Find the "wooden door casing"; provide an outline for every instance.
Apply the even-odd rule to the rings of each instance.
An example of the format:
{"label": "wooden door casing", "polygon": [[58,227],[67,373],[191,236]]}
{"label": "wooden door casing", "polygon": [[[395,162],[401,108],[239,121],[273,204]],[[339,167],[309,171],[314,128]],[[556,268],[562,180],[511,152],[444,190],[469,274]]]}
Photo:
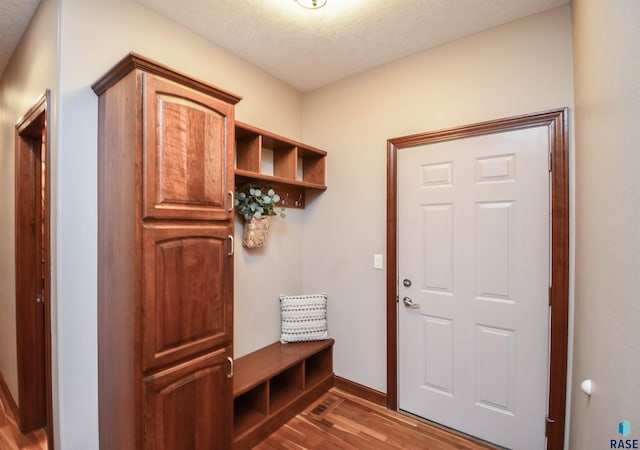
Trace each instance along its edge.
{"label": "wooden door casing", "polygon": [[144,264],[143,306],[143,333],[144,337],[143,362],[145,370],[160,367],[230,343],[233,335],[232,307],[233,271],[231,239],[233,229],[227,224],[215,225],[145,225],[143,232]]}
{"label": "wooden door casing", "polygon": [[48,90],[16,124],[15,135],[15,194],[16,329],[18,381],[19,425],[22,433],[46,426],[49,447],[53,448],[53,422],[51,392],[51,368],[50,239],[50,194],[47,156],[49,137],[49,117],[48,113],[50,94]]}
{"label": "wooden door casing", "polygon": [[192,360],[145,378],[143,390],[145,408],[144,427],[144,450],[204,450],[230,448],[232,424],[232,401],[231,388],[232,378],[228,377],[230,369],[228,359],[232,350],[228,347]]}
{"label": "wooden door casing", "polygon": [[38,139],[25,142],[21,136],[17,135],[19,158],[16,165],[17,184],[16,197],[16,293],[18,365],[20,418],[19,422],[22,432],[28,432],[46,425],[45,404],[46,391],[45,376],[45,316],[44,303],[36,303],[36,298],[42,298],[44,290],[41,280],[43,274],[42,265],[42,241],[41,230],[43,218],[41,212],[40,158],[44,147]]}
{"label": "wooden door casing", "polygon": [[144,163],[144,189],[143,198],[145,218],[205,220],[228,220],[232,218],[234,176],[232,143],[234,142],[233,105],[153,75],[144,74],[144,121],[145,137],[143,143]]}

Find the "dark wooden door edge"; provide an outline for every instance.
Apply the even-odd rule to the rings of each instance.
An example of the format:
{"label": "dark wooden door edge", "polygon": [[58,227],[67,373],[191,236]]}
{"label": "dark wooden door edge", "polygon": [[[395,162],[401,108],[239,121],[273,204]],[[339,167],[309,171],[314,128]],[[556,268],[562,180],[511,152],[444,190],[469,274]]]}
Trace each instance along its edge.
{"label": "dark wooden door edge", "polygon": [[355,396],[362,398],[378,405],[386,407],[387,405],[387,394],[373,389],[350,380],[335,375],[334,385],[335,387]]}
{"label": "dark wooden door edge", "polygon": [[[42,129],[44,134],[47,172],[44,192],[45,200],[45,208],[43,220],[46,225],[45,230],[44,245],[45,251],[44,322],[45,383],[46,431],[49,450],[54,449],[51,361],[51,279],[50,210],[50,171],[51,165],[49,156],[51,155],[50,122],[50,90],[47,90],[35,103],[24,116],[17,121],[15,128],[15,168],[16,177],[15,181],[16,209],[15,213],[16,227],[16,271],[20,253],[21,239],[19,235],[19,226],[18,201],[22,187],[18,174],[26,152],[32,150],[31,146],[34,140],[42,139]],[[18,359],[27,352],[23,352],[20,347],[22,340],[20,324],[26,319],[20,316],[22,310],[16,304],[16,318],[18,350]],[[22,429],[23,418],[24,412],[18,408],[16,417]],[[29,386],[24,386],[24,382],[19,375],[19,392],[28,390]],[[16,292],[16,303],[19,296],[21,292]],[[20,361],[18,365],[20,371]]]}
{"label": "dark wooden door edge", "polygon": [[547,111],[396,138],[387,140],[387,297],[387,407],[394,410],[398,410],[397,339],[397,286],[398,272],[397,249],[397,154],[399,150],[425,144],[545,125],[549,127],[551,156],[551,208],[552,214],[551,239],[552,286],[550,290],[551,316],[550,376],[547,437],[549,450],[563,449],[566,409],[569,283],[569,177],[568,134],[568,107]]}

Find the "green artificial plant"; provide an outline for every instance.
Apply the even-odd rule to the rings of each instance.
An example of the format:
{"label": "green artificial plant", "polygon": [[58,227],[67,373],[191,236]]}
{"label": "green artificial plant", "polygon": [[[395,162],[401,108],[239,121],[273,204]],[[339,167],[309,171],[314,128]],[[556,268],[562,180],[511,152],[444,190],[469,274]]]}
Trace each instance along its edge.
{"label": "green artificial plant", "polygon": [[280,207],[280,211],[276,213],[276,205],[280,200],[280,196],[275,192],[273,188],[266,186],[260,186],[248,185],[243,190],[235,192],[235,198],[234,202],[236,210],[247,221],[254,217],[257,219],[269,216],[273,216],[279,214],[282,219],[286,217],[285,211],[283,206]]}

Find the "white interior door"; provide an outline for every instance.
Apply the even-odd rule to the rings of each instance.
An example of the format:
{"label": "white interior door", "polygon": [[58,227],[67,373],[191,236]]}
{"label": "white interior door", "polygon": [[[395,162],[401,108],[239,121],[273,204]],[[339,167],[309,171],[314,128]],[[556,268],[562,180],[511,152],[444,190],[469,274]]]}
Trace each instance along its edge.
{"label": "white interior door", "polygon": [[408,148],[398,152],[398,261],[399,267],[398,355],[399,405],[400,409],[502,446],[519,450],[545,448],[545,423],[548,393],[549,286],[550,272],[550,211],[548,159],[549,143],[548,127],[542,126]]}

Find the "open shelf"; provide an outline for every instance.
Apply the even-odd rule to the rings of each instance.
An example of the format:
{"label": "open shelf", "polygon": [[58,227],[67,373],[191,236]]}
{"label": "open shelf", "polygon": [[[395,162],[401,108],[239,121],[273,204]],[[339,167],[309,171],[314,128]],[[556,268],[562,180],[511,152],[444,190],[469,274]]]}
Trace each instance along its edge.
{"label": "open shelf", "polygon": [[277,342],[236,360],[233,383],[234,411],[234,448],[251,448],[278,428],[333,386],[332,348],[334,343],[333,338],[325,341],[284,344]]}
{"label": "open shelf", "polygon": [[289,185],[320,190],[326,190],[326,186],[314,183],[289,179],[281,177],[261,174],[239,169],[235,169],[236,178],[241,180],[245,178],[249,181],[253,180],[264,181],[272,183],[287,184]]}
{"label": "open shelf", "polygon": [[234,429],[237,434],[241,434],[253,428],[261,422],[267,417],[268,409],[268,396],[267,383],[263,383],[240,395],[234,399]]}
{"label": "open shelf", "polygon": [[[235,132],[236,142],[236,184],[252,182],[277,184],[279,188],[278,193],[284,200],[287,193],[290,200],[284,207],[303,208],[304,204],[303,198],[305,189],[326,190],[326,151],[313,147],[240,122],[236,122]],[[293,200],[298,200],[297,205]]]}
{"label": "open shelf", "polygon": [[269,380],[270,404],[270,411],[276,411],[283,408],[297,398],[303,389],[303,364],[300,363],[276,375]]}
{"label": "open shelf", "polygon": [[332,361],[332,348],[327,348],[311,356],[305,360],[305,388],[309,389],[321,383],[333,374]]}

